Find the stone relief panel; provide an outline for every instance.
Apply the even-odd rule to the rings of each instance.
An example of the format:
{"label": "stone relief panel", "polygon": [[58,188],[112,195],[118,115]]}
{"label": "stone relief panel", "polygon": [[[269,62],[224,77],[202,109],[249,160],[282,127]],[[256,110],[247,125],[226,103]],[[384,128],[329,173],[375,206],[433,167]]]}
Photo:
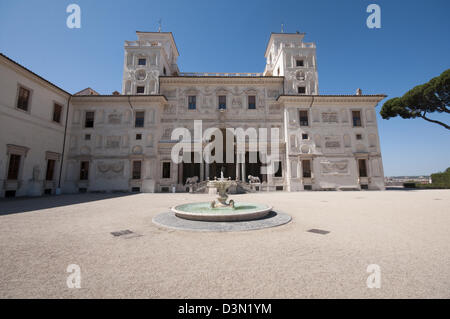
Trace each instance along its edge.
{"label": "stone relief panel", "polygon": [[139,81],[143,81],[146,80],[147,76],[147,72],[145,70],[141,69],[135,72],[135,79]]}
{"label": "stone relief panel", "polygon": [[332,160],[322,160],[320,163],[322,175],[344,175],[348,174],[348,160],[330,161]]}
{"label": "stone relief panel", "polygon": [[335,136],[326,136],[325,139],[325,148],[332,149],[340,148],[341,146],[340,138]]}
{"label": "stone relief panel", "polygon": [[107,136],[106,139],[106,148],[109,149],[116,149],[120,147],[121,136]]}
{"label": "stone relief panel", "polygon": [[122,121],[122,114],[114,110],[112,114],[111,112],[108,116],[108,124],[120,124]]}
{"label": "stone relief panel", "polygon": [[241,109],[243,104],[243,103],[242,99],[243,100],[241,96],[234,96],[232,99],[231,105],[233,109]]}
{"label": "stone relief panel", "polygon": [[337,124],[338,122],[338,116],[337,112],[323,112],[321,115],[323,124],[324,123],[333,124]]}
{"label": "stone relief panel", "polygon": [[97,164],[97,175],[99,178],[114,179],[112,178],[122,177],[124,174],[124,162],[122,161],[99,161]]}
{"label": "stone relief panel", "polygon": [[308,145],[305,144],[300,147],[300,151],[304,154],[308,154],[311,153],[311,147]]}

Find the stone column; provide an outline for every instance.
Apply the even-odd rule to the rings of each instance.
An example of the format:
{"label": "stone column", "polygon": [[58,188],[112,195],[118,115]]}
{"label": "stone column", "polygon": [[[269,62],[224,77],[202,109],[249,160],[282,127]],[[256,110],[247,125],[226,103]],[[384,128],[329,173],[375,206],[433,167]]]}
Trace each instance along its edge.
{"label": "stone column", "polygon": [[241,165],[243,166],[241,166],[242,174],[242,181],[245,182],[246,178],[245,180],[246,174],[245,176],[246,172],[245,159],[244,157],[244,161]]}
{"label": "stone column", "polygon": [[177,164],[178,168],[178,184],[182,185],[183,183],[183,164],[182,162]]}
{"label": "stone column", "polygon": [[204,164],[203,159],[200,163],[200,175],[199,177],[200,181],[204,181]]}

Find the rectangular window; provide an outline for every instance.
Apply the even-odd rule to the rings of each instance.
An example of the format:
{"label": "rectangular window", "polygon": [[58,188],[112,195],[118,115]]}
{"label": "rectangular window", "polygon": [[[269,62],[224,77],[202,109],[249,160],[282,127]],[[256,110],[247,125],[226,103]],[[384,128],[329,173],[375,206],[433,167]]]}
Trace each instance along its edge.
{"label": "rectangular window", "polygon": [[142,140],[142,134],[136,134],[136,140]]}
{"label": "rectangular window", "polygon": [[302,140],[308,140],[308,134],[302,134]]}
{"label": "rectangular window", "polygon": [[60,105],[55,103],[54,105],[53,116],[53,121],[57,123],[60,123],[61,121],[62,108],[64,108]]}
{"label": "rectangular window", "polygon": [[93,128],[94,126],[94,121],[95,113],[92,111],[87,111],[85,114],[85,128]]}
{"label": "rectangular window", "polygon": [[169,162],[163,162],[162,173],[162,178],[170,178],[171,163]]}
{"label": "rectangular window", "polygon": [[303,67],[304,65],[304,60],[300,59],[297,59],[296,62],[296,66],[299,67]]}
{"label": "rectangular window", "polygon": [[308,110],[300,110],[299,114],[300,126],[309,126]]}
{"label": "rectangular window", "polygon": [[352,111],[353,125],[353,127],[360,127],[362,126],[361,119],[361,112],[359,111]]}
{"label": "rectangular window", "polygon": [[84,139],[87,140],[91,140],[91,134],[85,134]]}
{"label": "rectangular window", "polygon": [[20,86],[19,89],[17,104],[17,108],[21,109],[25,111],[28,111],[30,96],[30,90]]}
{"label": "rectangular window", "polygon": [[218,99],[219,103],[218,108],[221,109],[226,109],[226,96],[219,96]]}
{"label": "rectangular window", "polygon": [[305,94],[306,92],[306,88],[303,86],[299,86],[298,89],[298,94]]}
{"label": "rectangular window", "polygon": [[140,161],[133,161],[132,172],[132,179],[141,179],[141,166],[142,162]]}
{"label": "rectangular window", "polygon": [[367,173],[366,160],[364,159],[360,159],[358,160],[359,172],[359,176],[362,177],[367,177]]}
{"label": "rectangular window", "polygon": [[136,91],[137,94],[144,94],[145,90],[145,87],[143,86],[137,86]]}
{"label": "rectangular window", "polygon": [[362,135],[360,134],[356,134],[356,139],[358,140],[362,140]]}
{"label": "rectangular window", "polygon": [[138,128],[144,127],[145,112],[143,111],[137,111],[135,114],[135,127],[140,127]]}
{"label": "rectangular window", "polygon": [[89,178],[89,161],[82,161],[80,165],[80,180],[88,180]]}
{"label": "rectangular window", "polygon": [[256,96],[250,95],[252,96],[248,96],[248,109],[256,109]]}
{"label": "rectangular window", "polygon": [[302,163],[302,174],[303,178],[311,178],[311,161],[309,160],[303,160]]}
{"label": "rectangular window", "polygon": [[21,156],[16,154],[11,154],[10,157],[7,180],[16,180],[18,179],[19,171],[20,166]]}
{"label": "rectangular window", "polygon": [[47,162],[46,179],[46,181],[51,181],[53,180],[55,165],[56,161],[54,160],[49,159]]}
{"label": "rectangular window", "polygon": [[196,96],[189,96],[188,99],[188,109],[191,110],[195,110],[196,108]]}
{"label": "rectangular window", "polygon": [[277,161],[273,164],[275,165],[275,169],[277,169],[275,175],[273,176],[278,177],[282,177],[282,163],[281,161]]}
{"label": "rectangular window", "polygon": [[140,65],[145,66],[146,64],[146,59],[144,58],[139,58],[138,61],[138,65]]}

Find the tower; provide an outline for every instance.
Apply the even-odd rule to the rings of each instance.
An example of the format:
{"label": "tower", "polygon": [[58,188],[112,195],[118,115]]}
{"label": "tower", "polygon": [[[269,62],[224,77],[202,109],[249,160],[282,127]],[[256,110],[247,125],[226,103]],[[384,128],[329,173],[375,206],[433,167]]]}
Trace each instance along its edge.
{"label": "tower", "polygon": [[318,95],[318,79],[316,57],[316,48],[314,43],[303,43],[304,33],[272,33],[269,40],[265,53],[266,61],[266,65],[264,75],[269,76],[285,76],[284,91],[285,94],[297,94]]}
{"label": "tower", "polygon": [[125,51],[123,77],[122,90],[122,94],[159,94],[159,77],[179,74],[178,73],[177,59],[179,55],[173,36],[171,32],[144,32],[136,31],[138,41],[125,41],[124,47]]}

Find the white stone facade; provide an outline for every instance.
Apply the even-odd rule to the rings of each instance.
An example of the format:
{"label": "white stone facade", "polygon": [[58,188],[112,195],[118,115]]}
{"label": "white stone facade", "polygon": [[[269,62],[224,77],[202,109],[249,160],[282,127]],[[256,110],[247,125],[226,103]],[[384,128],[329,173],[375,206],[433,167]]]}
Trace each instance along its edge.
{"label": "white stone facade", "polygon": [[[262,74],[212,74],[180,73],[177,65],[178,51],[171,33],[137,32],[138,41],[125,41],[125,52],[122,94],[100,95],[90,88],[73,96],[2,55],[0,59],[0,196],[33,196],[49,193],[136,191],[149,192],[186,191],[186,178],[197,176],[200,182],[219,175],[222,168],[226,175],[246,183],[248,175],[260,176],[262,183],[259,188],[263,191],[284,190],[288,191],[342,189],[384,189],[384,178],[375,108],[385,95],[319,95],[315,44],[303,42],[303,34],[271,34],[265,55],[268,63]],[[260,166],[249,162],[250,153],[238,155],[235,144],[225,150],[242,159],[242,163],[225,164],[187,163],[176,164],[171,161],[171,151],[176,142],[170,139],[174,128],[183,127],[193,131],[194,120],[202,120],[203,132],[208,128],[224,129],[229,128],[278,128],[281,169],[276,175],[261,176],[258,171]],[[21,86],[28,91],[27,111],[18,106],[22,101]],[[54,115],[58,104],[59,113]]]}

